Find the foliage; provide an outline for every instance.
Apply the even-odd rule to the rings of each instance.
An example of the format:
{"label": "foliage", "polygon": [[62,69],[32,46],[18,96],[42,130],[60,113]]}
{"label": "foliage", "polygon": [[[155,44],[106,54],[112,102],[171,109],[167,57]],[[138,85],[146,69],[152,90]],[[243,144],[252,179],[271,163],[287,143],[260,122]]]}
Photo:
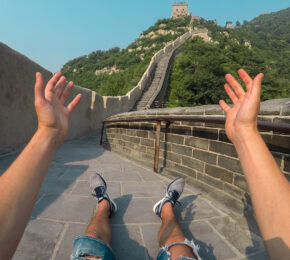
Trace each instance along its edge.
{"label": "foliage", "polygon": [[[158,51],[164,47],[166,43],[176,39],[187,31],[190,21],[190,17],[186,16],[175,19],[165,19],[159,20],[152,26],[141,34],[142,35],[126,48],[121,50],[120,48],[116,47],[106,51],[98,50],[89,54],[72,60],[66,63],[62,68],[62,72],[68,79],[73,81],[78,85],[94,90],[101,95],[113,96],[126,94],[129,90],[136,86],[148,66],[153,55]],[[100,73],[102,69],[111,69],[113,66],[116,70],[114,71]],[[158,33],[159,28],[165,31],[171,31],[167,34],[162,34]],[[96,75],[96,71],[99,71],[98,75]],[[151,32],[153,34],[148,36]]]}
{"label": "foliage", "polygon": [[210,43],[206,43],[200,38],[195,38],[187,42],[183,47],[182,52],[176,59],[172,68],[167,95],[167,99],[170,107],[181,106],[189,106],[218,103],[219,99],[226,97],[223,87],[225,74],[230,73],[237,77],[237,69],[244,68],[252,77],[262,71],[265,75],[260,99],[265,100],[275,98],[290,97],[290,30],[290,8],[275,13],[261,16],[235,29],[226,29],[216,25],[215,23],[201,19],[199,23],[195,22],[194,26],[201,28],[207,28],[213,41]]}

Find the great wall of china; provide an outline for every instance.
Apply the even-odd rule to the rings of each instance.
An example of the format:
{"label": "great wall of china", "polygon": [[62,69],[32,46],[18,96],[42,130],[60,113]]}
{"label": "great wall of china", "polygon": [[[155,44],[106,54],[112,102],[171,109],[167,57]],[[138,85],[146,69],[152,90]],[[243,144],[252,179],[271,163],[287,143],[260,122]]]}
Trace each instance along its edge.
{"label": "great wall of china", "polygon": [[[163,128],[160,157],[162,171],[173,175],[186,176],[190,182],[205,189],[211,194],[219,194],[222,200],[230,203],[236,208],[241,209],[242,205],[241,199],[248,190],[239,162],[232,145],[227,139],[222,125],[202,123],[189,124],[182,122]],[[149,109],[156,98],[161,95],[164,90],[171,63],[177,50],[185,41],[193,36],[199,36],[209,41],[207,31],[195,31],[191,30],[167,45],[153,56],[149,65],[136,87],[123,96],[114,97],[97,95],[94,91],[77,86],[73,90],[70,97],[82,92],[83,98],[71,119],[68,140],[100,132],[102,125],[102,121],[108,118],[114,119],[118,118],[171,115],[196,115],[225,116],[217,105],[190,108],[160,109]],[[34,109],[34,98],[33,89],[35,77],[35,72],[40,71],[47,81],[53,74],[26,57],[0,42],[0,86],[1,90],[0,101],[0,155],[19,149],[27,143],[33,134],[37,126],[36,115]],[[152,167],[155,129],[153,124],[131,124],[111,125],[107,130],[107,146],[112,150]],[[290,177],[290,135],[266,131],[262,135],[282,170],[289,179]],[[262,104],[260,115],[261,120],[276,122],[290,123],[290,99],[268,101]],[[142,110],[134,112],[126,113],[133,110]]]}

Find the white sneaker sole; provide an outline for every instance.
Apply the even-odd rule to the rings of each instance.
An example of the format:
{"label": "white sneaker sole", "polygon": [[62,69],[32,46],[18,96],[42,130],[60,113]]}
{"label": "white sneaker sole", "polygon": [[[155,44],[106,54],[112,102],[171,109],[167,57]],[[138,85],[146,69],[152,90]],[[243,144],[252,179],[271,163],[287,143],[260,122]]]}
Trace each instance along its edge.
{"label": "white sneaker sole", "polygon": [[156,209],[159,204],[164,200],[164,196],[161,200],[156,203],[155,204],[153,207],[153,211],[157,216],[156,212]]}
{"label": "white sneaker sole", "polygon": [[116,210],[112,213],[115,214],[116,213],[118,209],[117,204],[114,202],[115,201],[110,198],[111,203],[114,205],[115,209]]}

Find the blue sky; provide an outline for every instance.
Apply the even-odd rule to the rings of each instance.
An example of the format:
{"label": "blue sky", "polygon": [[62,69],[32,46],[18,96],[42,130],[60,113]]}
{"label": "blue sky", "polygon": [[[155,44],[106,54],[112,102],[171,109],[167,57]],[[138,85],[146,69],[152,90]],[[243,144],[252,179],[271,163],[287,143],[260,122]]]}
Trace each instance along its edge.
{"label": "blue sky", "polygon": [[[64,0],[0,0],[0,41],[20,52],[52,72],[57,72],[69,60],[99,49],[104,50],[116,46],[124,48],[138,37],[140,33],[155,23],[157,19],[170,17],[172,0],[148,0],[144,1],[136,0]],[[227,20],[236,21],[250,20],[264,12],[275,12],[290,6],[290,0],[200,0],[189,0],[189,10],[195,15],[208,19],[216,19],[219,25],[224,25]]]}

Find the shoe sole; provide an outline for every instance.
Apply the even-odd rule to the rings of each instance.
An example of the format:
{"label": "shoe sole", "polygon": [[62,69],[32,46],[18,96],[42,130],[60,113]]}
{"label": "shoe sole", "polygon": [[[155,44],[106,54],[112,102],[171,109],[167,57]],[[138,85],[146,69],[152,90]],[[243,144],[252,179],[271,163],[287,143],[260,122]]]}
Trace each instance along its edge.
{"label": "shoe sole", "polygon": [[164,200],[164,196],[161,200],[156,203],[155,204],[153,207],[153,211],[157,216],[156,210],[157,206]]}
{"label": "shoe sole", "polygon": [[118,209],[117,204],[113,201],[115,200],[110,199],[111,203],[114,205],[115,209],[116,210],[112,213],[115,214],[116,213]]}

